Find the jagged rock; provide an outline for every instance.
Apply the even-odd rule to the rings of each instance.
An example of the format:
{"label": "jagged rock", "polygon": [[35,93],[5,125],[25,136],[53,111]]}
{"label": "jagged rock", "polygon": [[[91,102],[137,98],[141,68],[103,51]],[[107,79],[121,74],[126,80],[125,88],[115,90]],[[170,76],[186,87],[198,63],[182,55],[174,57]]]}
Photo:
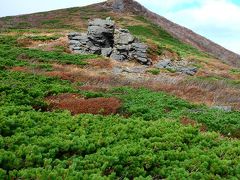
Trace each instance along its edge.
{"label": "jagged rock", "polygon": [[90,49],[90,53],[93,54],[100,54],[101,52],[101,48],[96,46],[92,46],[88,49]]}
{"label": "jagged rock", "polygon": [[114,51],[113,52],[110,57],[112,59],[119,61],[123,61],[127,59],[126,55],[120,54],[118,52]]}
{"label": "jagged rock", "polygon": [[72,37],[79,36],[81,34],[77,32],[70,32],[68,35],[69,39],[72,39]]}
{"label": "jagged rock", "polygon": [[114,44],[117,45],[127,45],[133,43],[135,39],[130,33],[127,29],[120,29],[115,31],[114,40]]}
{"label": "jagged rock", "polygon": [[184,73],[188,75],[191,75],[192,76],[197,73],[197,68],[195,67],[180,67],[176,68],[176,71]]}
{"label": "jagged rock", "polygon": [[110,18],[105,19],[107,20],[99,19],[95,19],[89,22],[88,31],[87,33],[78,33],[74,32],[68,34],[69,40],[70,49],[75,53],[93,54],[97,54],[112,58],[112,59],[120,61],[135,59],[142,64],[150,65],[151,63],[150,59],[148,59],[147,54],[147,49],[148,49],[147,45],[143,43],[139,43],[137,39],[126,29],[115,29],[115,25],[113,20],[112,22]]}
{"label": "jagged rock", "polygon": [[114,22],[108,19],[104,20],[100,19],[94,19],[94,20],[89,22],[88,31],[88,35],[91,40],[93,40],[95,45],[99,45],[100,47],[107,48],[111,47],[113,46],[114,28],[115,30],[114,23]]}
{"label": "jagged rock", "polygon": [[104,56],[109,57],[111,54],[113,50],[111,47],[109,48],[102,48],[101,51],[101,55]]}
{"label": "jagged rock", "polygon": [[173,66],[171,60],[170,59],[167,59],[160,61],[156,64],[155,63],[154,67],[159,68],[169,68]]}
{"label": "jagged rock", "polygon": [[108,3],[112,3],[112,7],[114,11],[122,11],[124,9],[125,5],[124,1],[122,0],[111,0],[109,1],[108,2]]}
{"label": "jagged rock", "polygon": [[71,45],[80,45],[80,42],[76,40],[70,40],[69,43]]}
{"label": "jagged rock", "polygon": [[148,46],[146,44],[140,43],[133,43],[132,46],[133,51],[131,55],[134,58],[138,61],[143,64],[146,64],[151,65],[147,63],[149,63],[151,62],[148,58],[146,53],[147,53]]}

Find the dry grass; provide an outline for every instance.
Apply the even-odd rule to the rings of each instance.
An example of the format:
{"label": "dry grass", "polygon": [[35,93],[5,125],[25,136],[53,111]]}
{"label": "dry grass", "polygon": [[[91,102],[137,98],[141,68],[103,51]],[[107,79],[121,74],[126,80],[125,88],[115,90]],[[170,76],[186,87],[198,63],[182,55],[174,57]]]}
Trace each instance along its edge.
{"label": "dry grass", "polygon": [[[162,73],[158,76],[147,74],[136,75],[131,73],[124,73],[120,75],[113,75],[111,69],[112,63],[109,67],[109,62],[106,61],[107,64],[103,65],[106,69],[102,67],[98,63],[94,62],[90,65],[89,65],[87,69],[83,68],[73,65],[67,65],[53,64],[54,71],[47,72],[41,71],[34,71],[35,73],[44,74],[52,77],[56,77],[73,82],[81,82],[85,84],[85,86],[77,87],[83,90],[98,91],[104,91],[112,87],[131,86],[136,88],[141,87],[145,87],[151,89],[155,91],[164,91],[189,101],[193,103],[200,104],[205,104],[209,106],[218,105],[222,105],[231,106],[236,109],[240,109],[240,89],[229,86],[225,81],[218,81],[210,83],[211,82],[193,81],[185,80],[183,76],[177,75],[175,74],[171,75]],[[27,72],[32,73],[34,70],[21,67],[13,67],[12,70],[16,71]]]}

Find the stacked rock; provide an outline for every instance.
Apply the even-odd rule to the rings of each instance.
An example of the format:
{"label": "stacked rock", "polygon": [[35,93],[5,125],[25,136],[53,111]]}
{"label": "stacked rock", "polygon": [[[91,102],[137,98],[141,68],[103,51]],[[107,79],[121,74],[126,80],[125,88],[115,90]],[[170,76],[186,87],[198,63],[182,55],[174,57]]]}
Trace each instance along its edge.
{"label": "stacked rock", "polygon": [[87,34],[83,33],[78,33],[74,32],[68,34],[70,48],[74,53],[87,54],[96,54],[105,56],[110,57],[115,60],[122,61],[128,60],[135,59],[142,64],[150,65],[151,63],[150,59],[148,59],[147,54],[147,49],[148,49],[147,45],[138,42],[138,40],[132,35],[130,33],[127,29],[115,29],[115,23],[109,17],[105,20],[101,19],[95,19],[89,22],[88,30]]}

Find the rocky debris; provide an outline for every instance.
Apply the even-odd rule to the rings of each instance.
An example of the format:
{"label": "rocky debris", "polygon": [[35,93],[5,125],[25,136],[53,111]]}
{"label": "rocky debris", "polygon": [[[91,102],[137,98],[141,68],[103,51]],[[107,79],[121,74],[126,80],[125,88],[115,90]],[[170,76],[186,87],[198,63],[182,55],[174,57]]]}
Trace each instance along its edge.
{"label": "rocky debris", "polygon": [[191,75],[192,76],[196,74],[198,70],[196,67],[177,67],[176,70],[178,72],[185,73],[183,74]]}
{"label": "rocky debris", "polygon": [[232,111],[232,107],[230,106],[213,106],[212,109],[223,110],[221,111],[230,112]]}
{"label": "rocky debris", "polygon": [[148,47],[145,43],[141,43],[126,29],[116,29],[114,21],[109,18],[105,20],[101,19],[95,19],[89,22],[88,31],[87,33],[83,33],[73,32],[68,34],[69,42],[69,46],[71,50],[75,53],[86,54],[96,54],[106,56],[104,57],[109,57],[115,60],[122,61],[131,60],[136,59],[140,64],[151,65],[151,60],[147,56],[147,51]]}
{"label": "rocky debris", "polygon": [[196,74],[198,70],[196,67],[190,66],[188,62],[184,60],[178,61],[175,62],[169,59],[165,59],[160,61],[154,65],[155,68],[164,69],[169,69],[176,72],[180,72],[185,74],[190,75],[192,76]]}
{"label": "rocky debris", "polygon": [[166,60],[162,60],[155,64],[154,67],[157,68],[161,69],[162,68],[169,68],[173,67],[173,65],[170,59],[164,59]]}

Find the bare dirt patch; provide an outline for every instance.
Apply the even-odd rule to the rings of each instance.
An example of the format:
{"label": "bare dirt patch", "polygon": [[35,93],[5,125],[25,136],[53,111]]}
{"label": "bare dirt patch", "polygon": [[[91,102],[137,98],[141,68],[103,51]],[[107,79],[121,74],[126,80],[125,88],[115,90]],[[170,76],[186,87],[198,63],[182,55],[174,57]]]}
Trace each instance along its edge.
{"label": "bare dirt patch", "polygon": [[69,110],[73,115],[80,114],[97,114],[106,115],[117,114],[118,110],[121,106],[121,103],[119,99],[113,97],[107,98],[102,98],[104,97],[86,99],[77,94],[62,94],[60,95],[47,97],[45,100],[49,105],[51,109],[56,109]]}

